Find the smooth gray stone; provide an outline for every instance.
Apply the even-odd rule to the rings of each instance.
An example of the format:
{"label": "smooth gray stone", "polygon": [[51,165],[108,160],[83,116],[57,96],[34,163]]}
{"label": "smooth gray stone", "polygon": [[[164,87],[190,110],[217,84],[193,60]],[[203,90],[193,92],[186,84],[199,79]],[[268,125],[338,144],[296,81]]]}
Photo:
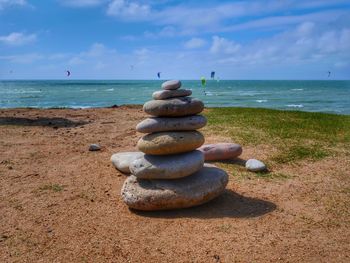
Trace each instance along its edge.
{"label": "smooth gray stone", "polygon": [[222,194],[228,182],[228,176],[226,172],[212,165],[205,164],[203,168],[197,172],[189,176],[174,180],[162,180],[158,179],[152,180],[139,179],[132,175],[126,179],[122,188],[121,193],[123,201],[131,208],[139,210],[151,211],[154,210],[163,210],[176,209],[196,206],[207,202]]}
{"label": "smooth gray stone", "polygon": [[246,161],[245,167],[250,171],[257,172],[261,171],[265,171],[267,169],[266,165],[262,162],[258,160],[254,159],[250,159]]}
{"label": "smooth gray stone", "polygon": [[129,167],[132,161],[133,161],[138,158],[140,158],[144,156],[144,153],[140,152],[121,152],[114,154],[111,156],[111,160],[116,169],[117,169],[122,172],[128,174],[130,174],[130,170]]}
{"label": "smooth gray stone", "polygon": [[174,98],[165,100],[154,100],[146,102],[143,107],[143,110],[147,113],[153,116],[166,117],[175,117],[193,115],[197,114],[203,111],[204,107],[203,102],[197,99],[189,97],[182,97],[178,98]]}
{"label": "smooth gray stone", "polygon": [[155,133],[147,134],[140,138],[137,144],[138,149],[143,152],[147,154],[154,155],[166,155],[183,153],[195,150],[203,144],[205,140],[203,134],[197,131],[167,131],[165,132],[159,132]]}
{"label": "smooth gray stone", "polygon": [[176,118],[158,117],[154,117],[148,118],[139,123],[136,127],[136,131],[143,133],[151,133],[165,131],[179,131],[196,130],[201,128],[205,126],[207,122],[207,120],[204,116],[200,115],[191,115],[193,116],[180,117]]}
{"label": "smooth gray stone", "polygon": [[91,144],[89,147],[89,151],[97,151],[101,150],[101,146],[98,144]]}
{"label": "smooth gray stone", "polygon": [[175,90],[180,88],[181,86],[181,81],[177,80],[168,80],[170,81],[163,82],[161,86],[163,88],[161,89],[168,90]]}
{"label": "smooth gray stone", "polygon": [[204,164],[204,156],[202,152],[198,151],[194,151],[186,153],[173,155],[163,156],[146,155],[133,161],[130,165],[130,172],[138,178],[145,179],[173,179],[185,177],[190,175],[194,173],[202,168]]}
{"label": "smooth gray stone", "polygon": [[152,95],[153,99],[158,100],[162,100],[177,97],[183,97],[192,95],[192,91],[191,90],[183,89],[179,89],[177,90],[165,90],[155,91]]}

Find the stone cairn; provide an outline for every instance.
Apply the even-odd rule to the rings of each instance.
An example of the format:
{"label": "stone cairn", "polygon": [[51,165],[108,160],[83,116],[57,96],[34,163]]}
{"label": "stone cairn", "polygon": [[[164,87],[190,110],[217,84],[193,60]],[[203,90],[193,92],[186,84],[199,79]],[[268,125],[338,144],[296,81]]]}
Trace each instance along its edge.
{"label": "stone cairn", "polygon": [[206,117],[197,114],[201,113],[204,108],[203,102],[197,99],[188,97],[192,94],[192,90],[180,89],[182,83],[176,79],[162,83],[162,90],[153,93],[153,100],[146,102],[143,107],[144,112],[152,116],[137,124],[136,131],[147,134],[138,140],[137,147],[141,152],[136,159],[131,162],[129,166],[131,174],[125,181],[121,191],[123,201],[131,208],[139,210],[162,210],[184,208],[199,205],[209,201],[221,194],[224,190],[228,182],[228,176],[226,172],[212,165],[204,163],[204,153],[196,149],[204,143],[204,136],[196,130],[206,126]]}

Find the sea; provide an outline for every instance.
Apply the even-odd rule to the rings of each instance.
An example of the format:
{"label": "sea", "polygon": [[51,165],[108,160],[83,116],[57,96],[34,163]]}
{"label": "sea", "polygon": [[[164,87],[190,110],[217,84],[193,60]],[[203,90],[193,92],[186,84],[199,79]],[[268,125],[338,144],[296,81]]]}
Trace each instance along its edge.
{"label": "sea", "polygon": [[[350,81],[346,80],[302,80],[298,81],[292,80],[208,80],[204,87],[199,80],[184,80],[183,88],[191,89],[194,97],[201,99],[207,107],[247,107],[318,112],[341,114],[350,114]],[[151,99],[152,93],[160,88],[162,80],[15,80],[0,81],[0,108],[21,108],[25,107],[38,108],[77,108],[108,107],[113,105],[142,104]]]}

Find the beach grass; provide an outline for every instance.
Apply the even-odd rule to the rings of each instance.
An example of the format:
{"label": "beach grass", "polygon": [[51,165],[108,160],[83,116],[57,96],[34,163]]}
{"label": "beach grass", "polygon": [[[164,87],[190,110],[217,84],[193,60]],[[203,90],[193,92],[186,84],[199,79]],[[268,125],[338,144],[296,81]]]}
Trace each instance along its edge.
{"label": "beach grass", "polygon": [[273,164],[283,164],[294,163],[304,160],[316,161],[332,155],[343,154],[349,155],[350,131],[350,116],[332,114],[295,111],[286,111],[256,108],[231,108],[209,108],[205,114],[208,120],[207,132],[225,137],[229,137],[232,141],[240,144],[244,146],[252,146],[256,147],[260,145],[268,146],[274,149],[274,154],[267,158],[266,162]]}

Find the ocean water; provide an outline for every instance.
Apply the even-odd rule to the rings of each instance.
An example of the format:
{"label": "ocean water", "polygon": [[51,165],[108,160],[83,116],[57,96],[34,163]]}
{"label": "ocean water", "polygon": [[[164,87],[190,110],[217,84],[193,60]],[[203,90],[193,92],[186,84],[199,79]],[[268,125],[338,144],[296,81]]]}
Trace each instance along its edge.
{"label": "ocean water", "polygon": [[[324,112],[342,114],[350,114],[350,81],[297,81],[221,80],[208,80],[206,86],[202,87],[200,81],[183,81],[183,88],[192,89],[194,97],[201,99],[208,108],[216,106],[223,107],[231,106],[240,107],[255,107],[290,110],[298,110],[314,112]],[[0,81],[0,108],[34,107],[39,108],[65,107],[74,108],[104,107],[113,105],[132,104],[142,104],[151,99],[152,92],[160,89],[162,81],[142,80],[53,80],[28,81]]]}

